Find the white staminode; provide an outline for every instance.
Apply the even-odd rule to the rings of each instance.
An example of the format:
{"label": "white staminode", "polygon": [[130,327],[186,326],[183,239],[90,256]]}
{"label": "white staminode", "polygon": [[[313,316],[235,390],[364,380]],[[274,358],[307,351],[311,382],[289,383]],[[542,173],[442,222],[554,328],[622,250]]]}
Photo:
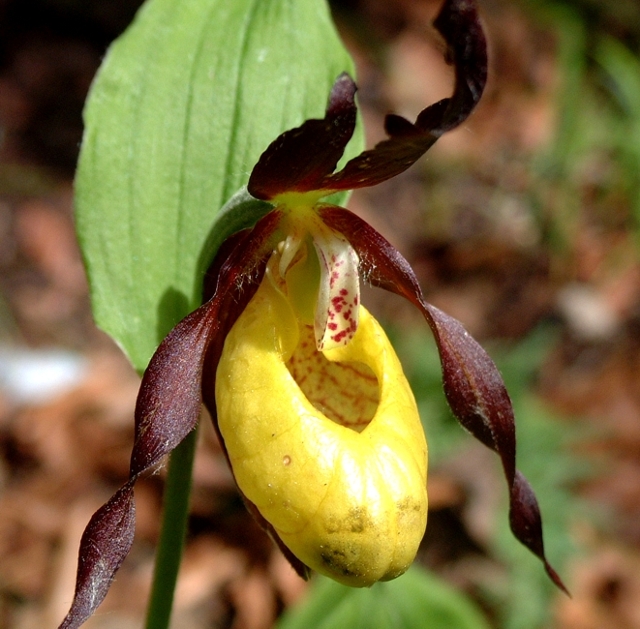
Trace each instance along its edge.
{"label": "white staminode", "polygon": [[318,258],[320,270],[320,278],[314,317],[314,326],[316,345],[319,351],[344,346],[353,338],[358,326],[360,300],[359,277],[358,271],[359,261],[358,255],[346,238],[326,225],[310,206],[298,206],[289,214],[286,239],[278,244],[279,261],[278,266],[280,277],[284,279],[308,236],[310,235]]}
{"label": "white staminode", "polygon": [[355,251],[348,241],[342,235],[335,232],[318,219],[314,223],[311,235],[320,263],[321,275],[314,322],[316,344],[319,351],[346,345],[353,338],[358,325],[360,298],[358,266],[359,260]]}

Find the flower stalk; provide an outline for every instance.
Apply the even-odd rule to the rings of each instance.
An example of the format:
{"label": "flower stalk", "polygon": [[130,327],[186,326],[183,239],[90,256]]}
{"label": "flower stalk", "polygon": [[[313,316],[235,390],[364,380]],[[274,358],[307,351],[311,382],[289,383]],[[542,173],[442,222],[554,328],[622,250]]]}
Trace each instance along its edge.
{"label": "flower stalk", "polygon": [[169,627],[173,605],[175,589],[186,536],[193,465],[197,441],[198,430],[193,430],[176,448],[170,456],[165,485],[160,535],[157,548],[154,572],[145,625],[146,629],[165,629]]}

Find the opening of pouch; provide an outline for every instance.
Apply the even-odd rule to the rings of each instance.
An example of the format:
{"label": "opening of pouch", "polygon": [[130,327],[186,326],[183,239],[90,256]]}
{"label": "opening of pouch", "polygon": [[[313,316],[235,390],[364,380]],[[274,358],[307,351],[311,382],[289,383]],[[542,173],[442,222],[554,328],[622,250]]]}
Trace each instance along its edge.
{"label": "opening of pouch", "polygon": [[287,363],[287,368],[311,404],[332,421],[361,433],[374,417],[379,403],[380,396],[378,380],[373,371],[365,364],[356,362],[344,363],[329,361],[323,354],[317,350],[313,326],[301,324],[299,342],[293,354]]}

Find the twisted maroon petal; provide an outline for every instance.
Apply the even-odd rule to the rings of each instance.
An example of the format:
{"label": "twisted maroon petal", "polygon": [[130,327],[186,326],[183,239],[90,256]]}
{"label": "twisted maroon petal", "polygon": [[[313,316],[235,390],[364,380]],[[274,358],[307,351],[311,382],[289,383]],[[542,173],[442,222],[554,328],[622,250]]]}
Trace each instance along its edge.
{"label": "twisted maroon petal", "polygon": [[325,177],[320,186],[330,190],[344,190],[376,185],[399,174],[415,163],[436,141],[444,132],[454,129],[467,119],[481,98],[487,80],[487,63],[486,42],[479,20],[474,0],[447,0],[433,24],[443,37],[447,45],[446,60],[454,65],[456,74],[454,94],[430,106],[419,114],[414,125],[404,118],[393,114],[386,117],[385,128],[390,138],[378,144],[372,149],[351,160],[342,171]]}
{"label": "twisted maroon petal", "polygon": [[478,17],[475,0],[446,0],[434,24],[443,37],[447,46],[446,60],[454,65],[456,76],[453,95],[428,107],[419,114],[415,123],[393,114],[386,116],[385,127],[389,138],[349,161],[343,170],[332,173],[354,129],[356,111],[354,100],[355,86],[347,75],[341,75],[334,86],[326,116],[323,120],[309,120],[302,125],[279,136],[262,155],[249,180],[248,191],[257,198],[269,199],[286,192],[307,192],[315,190],[330,192],[372,186],[398,175],[417,161],[443,133],[460,125],[471,114],[481,97],[487,80],[487,63],[486,42]]}
{"label": "twisted maroon petal", "polygon": [[540,510],[534,492],[522,474],[516,470],[516,446],[514,417],[511,402],[501,377],[493,361],[477,342],[473,339],[459,322],[425,301],[416,277],[407,261],[388,241],[364,221],[349,211],[335,206],[325,205],[318,208],[320,215],[327,225],[345,235],[360,256],[361,272],[373,285],[383,288],[406,298],[420,309],[433,332],[438,348],[442,365],[444,390],[449,404],[458,421],[475,437],[500,456],[509,489],[510,503],[510,525],[515,537],[543,561],[547,573],[559,589],[568,592],[560,578],[545,557]]}
{"label": "twisted maroon petal", "polygon": [[221,254],[211,267],[215,270],[211,299],[180,322],[158,347],[143,377],[135,409],[135,440],[131,457],[129,481],[102,507],[92,517],[81,539],[76,586],[73,603],[59,629],[75,629],[93,614],[106,595],[114,576],[131,548],[135,529],[135,508],[133,500],[133,488],[139,476],[157,464],[181,442],[197,424],[202,402],[202,375],[207,349],[225,325],[224,309],[241,291],[244,281],[256,275],[270,251],[270,238],[277,226],[280,217],[278,212],[270,212],[251,229],[232,239],[235,247],[221,246]]}
{"label": "twisted maroon petal", "polygon": [[83,534],[80,545],[79,559],[74,599],[70,611],[58,629],[72,629],[78,627],[93,614],[106,595],[116,572],[130,551],[135,533],[135,505],[133,499],[133,482],[128,482],[104,505],[93,515]]}

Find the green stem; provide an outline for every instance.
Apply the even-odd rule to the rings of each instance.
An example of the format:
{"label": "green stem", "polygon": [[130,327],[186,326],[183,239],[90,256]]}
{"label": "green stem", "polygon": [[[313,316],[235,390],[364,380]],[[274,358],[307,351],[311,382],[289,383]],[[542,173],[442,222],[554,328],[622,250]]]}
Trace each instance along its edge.
{"label": "green stem", "polygon": [[160,537],[157,551],[151,595],[147,612],[146,629],[165,629],[169,627],[176,583],[183,550],[187,526],[193,462],[197,440],[197,430],[193,430],[170,455],[164,498],[164,502]]}

